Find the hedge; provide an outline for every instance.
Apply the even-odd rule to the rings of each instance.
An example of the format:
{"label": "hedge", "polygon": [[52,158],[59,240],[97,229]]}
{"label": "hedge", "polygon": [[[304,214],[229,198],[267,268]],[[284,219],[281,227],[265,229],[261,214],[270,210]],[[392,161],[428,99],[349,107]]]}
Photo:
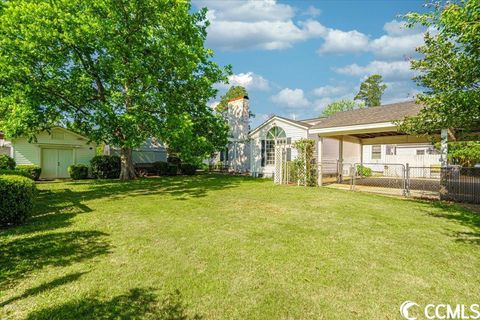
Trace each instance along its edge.
{"label": "hedge", "polygon": [[102,155],[100,156],[96,156],[90,161],[92,174],[94,178],[103,179],[114,179],[119,178],[121,169],[120,157],[116,156],[110,156]]}
{"label": "hedge", "polygon": [[164,176],[162,175],[167,175],[168,169],[168,164],[169,163],[160,161],[158,162],[153,163],[153,167],[157,175]]}
{"label": "hedge", "polygon": [[33,209],[34,202],[37,192],[34,181],[28,178],[16,175],[0,175],[0,226],[17,225],[22,223],[31,216]]}
{"label": "hedge", "polygon": [[15,160],[7,155],[0,155],[0,169],[12,170],[15,169],[16,164]]}
{"label": "hedge", "polygon": [[13,170],[7,169],[0,169],[0,175],[13,175],[20,176],[28,178],[33,179],[30,173],[26,171],[22,170],[16,170],[18,169]]}
{"label": "hedge", "polygon": [[72,179],[75,180],[87,179],[88,177],[89,170],[88,166],[82,164],[78,164],[76,165],[71,165],[68,167],[68,171]]}
{"label": "hedge", "polygon": [[178,174],[178,166],[173,164],[168,164],[167,169],[166,175],[170,176],[174,176]]}
{"label": "hedge", "polygon": [[195,175],[197,169],[197,165],[194,164],[182,163],[180,169],[181,169],[181,173],[185,175]]}
{"label": "hedge", "polygon": [[24,172],[35,181],[39,180],[42,171],[41,167],[34,165],[19,165],[15,168],[19,171],[23,171]]}

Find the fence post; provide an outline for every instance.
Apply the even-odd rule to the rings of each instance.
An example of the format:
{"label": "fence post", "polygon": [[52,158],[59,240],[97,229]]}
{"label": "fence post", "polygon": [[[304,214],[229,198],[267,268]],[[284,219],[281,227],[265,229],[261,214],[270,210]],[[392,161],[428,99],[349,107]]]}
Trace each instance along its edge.
{"label": "fence post", "polygon": [[403,190],[404,196],[410,196],[409,184],[410,180],[409,178],[410,172],[410,168],[409,163],[406,163],[406,166],[403,168],[405,172],[404,171],[403,177],[404,175],[404,192]]}

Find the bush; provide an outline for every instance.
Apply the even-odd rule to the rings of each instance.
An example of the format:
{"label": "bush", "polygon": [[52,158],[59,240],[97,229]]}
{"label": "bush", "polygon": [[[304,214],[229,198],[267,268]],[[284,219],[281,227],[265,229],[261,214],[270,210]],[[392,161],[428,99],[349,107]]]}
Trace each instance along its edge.
{"label": "bush", "polygon": [[91,161],[91,169],[93,177],[100,179],[114,179],[119,178],[120,174],[121,165],[120,161],[120,157],[116,156],[110,156],[103,155],[99,156],[95,156]]}
{"label": "bush", "polygon": [[24,172],[35,181],[39,180],[42,171],[41,167],[34,165],[19,165],[15,168],[19,171],[23,171]]}
{"label": "bush", "polygon": [[195,175],[197,169],[197,165],[194,164],[182,163],[180,167],[181,171],[182,174],[187,175]]}
{"label": "bush", "polygon": [[179,157],[175,156],[171,155],[173,156],[168,156],[167,159],[167,163],[170,164],[176,165],[177,167],[180,166],[181,162],[181,159]]}
{"label": "bush", "polygon": [[15,160],[7,155],[0,155],[0,169],[12,170],[15,169],[16,164]]}
{"label": "bush", "polygon": [[362,165],[358,165],[356,168],[357,175],[363,176],[364,177],[368,177],[372,176],[372,172],[373,173],[371,168],[366,167]]}
{"label": "bush", "polygon": [[167,162],[159,161],[152,164],[156,174],[161,176],[163,175],[167,175],[168,171],[168,164]]}
{"label": "bush", "polygon": [[88,166],[82,164],[78,164],[76,165],[72,165],[68,167],[68,171],[70,175],[70,177],[74,180],[88,179],[88,173],[89,169]]}
{"label": "bush", "polygon": [[178,171],[178,167],[177,165],[169,164],[168,163],[166,175],[170,176],[174,176],[177,175]]}
{"label": "bush", "polygon": [[37,191],[34,182],[28,178],[15,175],[0,175],[0,225],[3,226],[20,224],[30,217],[33,209],[34,201]]}
{"label": "bush", "polygon": [[26,171],[22,170],[16,170],[4,169],[0,169],[0,175],[13,175],[20,176],[28,178],[33,179],[30,173]]}

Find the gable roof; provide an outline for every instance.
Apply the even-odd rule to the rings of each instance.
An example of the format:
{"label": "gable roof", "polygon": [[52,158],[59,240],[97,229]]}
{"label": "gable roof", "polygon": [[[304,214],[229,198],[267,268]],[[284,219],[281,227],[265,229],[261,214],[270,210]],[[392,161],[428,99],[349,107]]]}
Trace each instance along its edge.
{"label": "gable roof", "polygon": [[318,129],[336,127],[366,124],[397,121],[409,116],[417,115],[423,106],[412,101],[404,102],[385,105],[381,106],[358,109],[347,111],[337,113],[329,117],[319,120],[321,121],[310,128],[314,129]]}
{"label": "gable roof", "polygon": [[249,135],[253,134],[263,127],[267,124],[276,119],[289,123],[302,128],[304,129],[308,129],[312,126],[309,124],[301,121],[295,120],[294,120],[279,116],[275,115],[273,115],[268,119],[257,127],[251,131],[250,131]]}

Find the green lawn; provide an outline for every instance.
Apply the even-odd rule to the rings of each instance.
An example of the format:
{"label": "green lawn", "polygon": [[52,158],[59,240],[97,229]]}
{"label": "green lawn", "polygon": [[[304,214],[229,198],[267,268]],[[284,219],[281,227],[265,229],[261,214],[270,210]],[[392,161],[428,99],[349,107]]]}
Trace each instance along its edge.
{"label": "green lawn", "polygon": [[35,217],[27,225],[0,231],[0,319],[183,319],[189,318],[222,319],[399,319],[398,308],[403,301],[412,300],[418,303],[478,303],[480,292],[480,217],[458,207],[322,188],[275,186],[268,180],[223,176],[197,176],[137,180],[133,182],[62,182],[39,184],[40,194]]}

